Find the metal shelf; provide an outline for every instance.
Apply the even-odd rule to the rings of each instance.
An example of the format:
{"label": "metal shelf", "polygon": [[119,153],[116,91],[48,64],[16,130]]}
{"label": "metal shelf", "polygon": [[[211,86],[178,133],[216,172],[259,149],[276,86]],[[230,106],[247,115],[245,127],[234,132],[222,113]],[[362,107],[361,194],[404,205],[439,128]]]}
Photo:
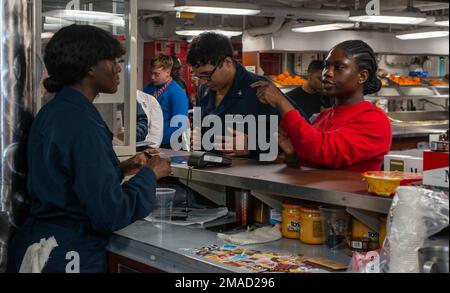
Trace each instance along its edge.
{"label": "metal shelf", "polygon": [[[205,229],[168,225],[163,229],[159,229],[155,227],[151,223],[143,221],[138,221],[115,233],[110,239],[107,249],[108,251],[128,258],[146,265],[166,272],[179,273],[250,273],[247,270],[216,262],[197,256],[186,249],[198,248],[206,246],[215,245],[221,246],[227,243],[227,242],[218,238],[216,233]],[[277,252],[283,254],[289,255],[294,254],[302,254],[306,257],[321,257],[346,264],[350,262],[351,258],[347,255],[347,249],[342,249],[332,250],[323,245],[309,245],[301,243],[298,239],[289,239],[283,238],[276,241],[261,244],[247,245],[246,248],[256,250]]]}
{"label": "metal shelf", "polygon": [[[417,85],[400,85],[393,82],[389,80],[389,84],[382,87],[381,91],[384,89],[392,89],[396,91],[396,94],[381,95],[378,93],[365,97],[368,99],[425,99],[423,98],[430,99],[449,99],[449,94],[441,94],[439,90],[446,89],[450,86],[440,85],[429,85],[425,84]],[[427,94],[422,94],[412,95],[405,92],[406,90],[415,89],[413,88],[422,89],[428,89],[433,93]]]}
{"label": "metal shelf", "polygon": [[[289,168],[284,164],[261,162],[234,158],[232,167],[217,167],[200,170],[196,169],[192,170],[192,181],[201,182],[247,190],[269,193],[280,196],[312,201],[325,204],[336,205],[380,213],[388,213],[392,200],[391,198],[376,196],[368,194],[366,184],[359,173],[353,172],[330,170],[323,170],[304,168],[300,169]],[[186,179],[188,174],[188,167],[184,164],[172,164],[173,177]],[[163,150],[166,156],[188,156],[188,152],[175,152],[167,150]]]}

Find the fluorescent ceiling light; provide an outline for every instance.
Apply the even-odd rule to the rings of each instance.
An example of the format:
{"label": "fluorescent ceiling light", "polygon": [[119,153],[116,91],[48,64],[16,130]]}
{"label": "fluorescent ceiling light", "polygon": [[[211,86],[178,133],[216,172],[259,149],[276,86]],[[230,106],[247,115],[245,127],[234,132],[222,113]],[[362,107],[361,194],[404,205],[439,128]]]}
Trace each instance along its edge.
{"label": "fluorescent ceiling light", "polygon": [[427,28],[429,29],[424,29],[406,32],[400,33],[396,35],[396,38],[403,40],[425,39],[430,38],[444,37],[449,36],[449,31],[444,29],[434,28]]}
{"label": "fluorescent ceiling light", "polygon": [[44,13],[44,16],[51,17],[60,18],[64,20],[75,21],[81,21],[99,23],[105,23],[118,26],[125,26],[124,18],[120,15],[111,13],[94,11],[80,10],[53,10],[48,12]]}
{"label": "fluorescent ceiling light", "polygon": [[175,0],[174,10],[184,12],[198,13],[236,15],[255,15],[261,12],[260,8],[256,5],[243,3],[223,2],[212,1],[192,0]]}
{"label": "fluorescent ceiling light", "polygon": [[242,35],[242,31],[228,29],[222,28],[224,29],[177,29],[176,32],[177,35],[186,36],[197,36],[202,33],[207,32],[213,32],[217,33],[222,34],[228,37],[233,37]]}
{"label": "fluorescent ceiling light", "polygon": [[44,23],[43,26],[43,30],[46,31],[56,31],[66,26],[67,26],[67,24],[57,23]]}
{"label": "fluorescent ceiling light", "polygon": [[439,26],[444,26],[449,27],[449,21],[448,19],[446,20],[439,20],[434,23]]}
{"label": "fluorescent ceiling light", "polygon": [[41,34],[41,39],[49,39],[53,37],[54,33],[49,32],[45,32]]}
{"label": "fluorescent ceiling light", "polygon": [[[57,31],[63,28],[72,24],[73,24],[73,22],[71,23],[58,23],[60,24],[52,23],[44,23],[43,26],[43,31]],[[108,24],[94,23],[92,25],[102,29],[108,31],[110,27],[109,26]]]}
{"label": "fluorescent ceiling light", "polygon": [[49,16],[45,16],[45,23],[52,24],[73,24],[73,22],[71,21],[65,20],[61,18]]}
{"label": "fluorescent ceiling light", "polygon": [[423,14],[419,13],[405,13],[407,12],[400,13],[396,13],[382,12],[382,15],[367,15],[365,11],[355,11],[350,13],[350,18],[349,16],[350,21],[373,23],[398,24],[418,24],[423,22],[427,20],[427,16]]}
{"label": "fluorescent ceiling light", "polygon": [[354,28],[356,24],[352,23],[313,23],[309,24],[301,24],[294,27],[292,29],[293,32],[306,33],[325,31],[339,30],[341,29]]}

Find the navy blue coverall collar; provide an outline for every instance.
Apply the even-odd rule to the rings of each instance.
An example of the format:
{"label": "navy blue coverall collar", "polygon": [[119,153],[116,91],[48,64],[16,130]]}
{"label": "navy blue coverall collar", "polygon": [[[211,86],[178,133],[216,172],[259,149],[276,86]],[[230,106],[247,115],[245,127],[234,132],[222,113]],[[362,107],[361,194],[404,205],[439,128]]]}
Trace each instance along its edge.
{"label": "navy blue coverall collar", "polygon": [[65,86],[62,90],[58,92],[55,96],[56,99],[60,99],[84,108],[92,119],[100,126],[105,129],[112,140],[113,134],[107,126],[104,121],[97,109],[91,101],[80,92],[76,90],[69,86]]}

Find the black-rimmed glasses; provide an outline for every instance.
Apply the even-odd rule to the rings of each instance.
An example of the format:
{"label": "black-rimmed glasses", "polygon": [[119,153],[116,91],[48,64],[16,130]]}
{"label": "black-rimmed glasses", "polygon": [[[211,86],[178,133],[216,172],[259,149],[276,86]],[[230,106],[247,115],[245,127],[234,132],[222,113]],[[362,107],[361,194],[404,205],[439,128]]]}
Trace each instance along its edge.
{"label": "black-rimmed glasses", "polygon": [[208,82],[212,80],[212,77],[218,68],[223,64],[224,60],[222,60],[214,67],[210,74],[206,75],[197,75],[191,74],[191,78],[194,80],[200,81],[201,80],[206,81]]}

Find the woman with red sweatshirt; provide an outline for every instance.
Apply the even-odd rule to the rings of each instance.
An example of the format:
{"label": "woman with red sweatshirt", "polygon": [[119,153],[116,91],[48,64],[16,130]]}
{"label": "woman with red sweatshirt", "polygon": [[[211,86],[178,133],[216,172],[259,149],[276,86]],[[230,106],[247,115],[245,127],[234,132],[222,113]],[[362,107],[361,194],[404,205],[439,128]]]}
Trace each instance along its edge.
{"label": "woman with red sweatshirt", "polygon": [[270,104],[278,109],[282,115],[281,128],[279,135],[279,144],[287,156],[298,155],[300,164],[306,166],[322,167],[362,172],[367,171],[380,170],[384,157],[390,150],[392,135],[391,125],[385,113],[364,99],[365,95],[375,93],[381,88],[381,82],[376,76],[378,66],[374,53],[370,46],[360,40],[351,40],[339,44],[330,51],[325,61],[325,67],[322,74],[324,90],[328,96],[336,98],[337,102],[335,106],[322,112],[311,125],[296,111],[280,91],[273,84],[263,81],[253,83],[252,87],[257,88],[257,94],[261,101]]}

